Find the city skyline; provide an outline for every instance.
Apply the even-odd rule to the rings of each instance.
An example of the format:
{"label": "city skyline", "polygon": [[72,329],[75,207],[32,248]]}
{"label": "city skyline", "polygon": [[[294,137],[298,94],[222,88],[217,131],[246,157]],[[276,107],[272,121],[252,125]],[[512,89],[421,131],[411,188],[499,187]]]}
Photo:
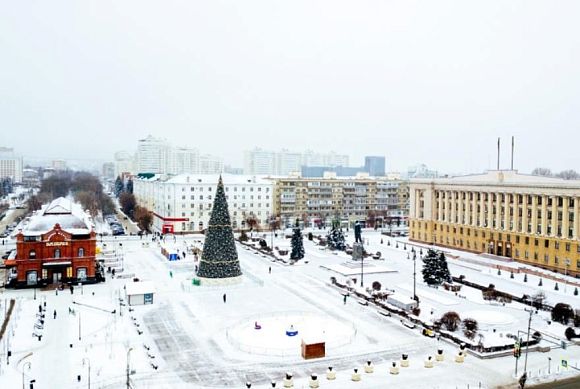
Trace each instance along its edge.
{"label": "city skyline", "polygon": [[[135,139],[150,134],[224,158],[226,165],[241,166],[244,150],[257,146],[268,149],[313,149],[348,154],[352,161],[363,159],[364,155],[385,155],[393,171],[421,162],[439,171],[470,173],[495,167],[495,140],[516,135],[515,167],[526,173],[541,165],[556,171],[580,167],[580,157],[576,151],[580,123],[578,59],[580,29],[574,18],[580,5],[569,1],[556,8],[545,2],[459,4],[443,1],[433,4],[360,2],[353,9],[348,2],[322,2],[314,8],[309,1],[274,5],[258,1],[236,6],[222,2],[177,4],[170,2],[161,9],[152,2],[99,2],[99,6],[70,8],[62,3],[38,4],[32,9],[19,2],[9,3],[0,17],[0,45],[6,58],[0,73],[0,126],[12,135],[4,142],[32,158],[95,158],[106,162],[115,151],[131,147]],[[510,166],[505,142],[501,167]],[[216,28],[216,17],[225,28]],[[18,23],[25,18],[34,24]]]}

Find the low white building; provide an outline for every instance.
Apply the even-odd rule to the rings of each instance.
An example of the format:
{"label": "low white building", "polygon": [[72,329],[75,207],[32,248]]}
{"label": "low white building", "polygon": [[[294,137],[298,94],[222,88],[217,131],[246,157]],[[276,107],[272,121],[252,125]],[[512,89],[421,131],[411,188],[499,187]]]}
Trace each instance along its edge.
{"label": "low white building", "polygon": [[153,304],[154,298],[154,294],[156,290],[153,282],[145,281],[139,282],[130,282],[125,285],[125,292],[127,299],[129,306],[142,305]]}
{"label": "low white building", "polygon": [[[157,231],[168,233],[185,233],[198,232],[207,228],[212,208],[219,175],[204,175],[182,174],[166,180],[159,176],[141,177],[137,176],[134,180],[134,191],[138,204],[145,207],[154,213],[153,228]],[[233,175],[222,175],[228,207],[233,228],[242,228],[246,226],[246,220],[252,216],[256,218],[262,227],[267,227],[269,218],[272,214],[274,182],[253,176]]]}

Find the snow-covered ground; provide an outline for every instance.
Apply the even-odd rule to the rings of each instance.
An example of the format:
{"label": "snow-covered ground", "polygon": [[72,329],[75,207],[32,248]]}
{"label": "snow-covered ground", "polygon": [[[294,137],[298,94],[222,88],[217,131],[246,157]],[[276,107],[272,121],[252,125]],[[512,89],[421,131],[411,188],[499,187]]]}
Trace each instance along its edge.
{"label": "snow-covered ground", "polygon": [[[514,358],[510,356],[483,360],[469,354],[463,364],[452,361],[458,350],[456,345],[420,335],[420,330],[404,327],[397,316],[388,317],[378,314],[375,307],[361,305],[354,297],[343,298],[342,291],[330,285],[330,277],[356,278],[360,285],[359,268],[347,266],[346,277],[339,272],[349,257],[342,253],[335,255],[305,240],[306,260],[290,267],[237,246],[244,275],[242,282],[236,285],[203,287],[192,285],[195,263],[189,254],[185,261],[166,261],[158,244],[136,237],[110,238],[104,240],[108,247],[122,246],[125,274],[133,274],[141,280],[154,282],[156,292],[153,305],[129,307],[119,304],[119,296],[124,297],[123,287],[131,278],[108,279],[107,283],[60,291],[37,291],[35,301],[33,290],[6,290],[0,299],[17,298],[17,307],[6,338],[0,344],[0,388],[21,387],[23,381],[36,380],[34,388],[86,388],[90,362],[91,384],[94,388],[125,388],[128,354],[133,388],[242,388],[247,380],[253,382],[252,388],[267,388],[274,379],[280,388],[285,372],[293,372],[296,387],[307,387],[310,374],[317,374],[323,388],[382,388],[395,385],[406,388],[440,388],[493,387],[514,383]],[[484,301],[480,291],[464,286],[458,294],[423,285],[417,260],[417,293],[421,299],[421,320],[433,320],[450,310],[479,321],[483,344],[499,344],[510,339],[504,336],[526,330],[529,316],[521,304],[514,303],[503,306]],[[374,280],[404,296],[413,295],[413,265],[402,245],[397,249],[376,231],[363,231],[369,252],[381,251],[384,261],[367,260],[379,271],[364,273],[364,286],[370,286]],[[521,274],[510,280],[509,274],[471,263],[449,260],[453,275],[464,274],[468,280],[483,284],[494,283],[497,289],[516,294],[533,294],[539,289],[537,277],[529,276],[526,284]],[[565,350],[557,347],[547,353],[530,352],[528,359],[529,382],[559,378],[574,374],[574,370],[559,367],[562,358],[574,367],[580,360],[580,349],[570,343]],[[326,358],[305,361],[299,356],[302,336],[328,341]],[[569,302],[576,307],[578,298],[570,287],[554,291],[553,282],[543,281],[548,303]],[[548,315],[541,312],[532,316],[532,328],[562,339],[565,326],[547,322]],[[202,246],[203,236],[178,237],[166,243],[180,249]],[[409,354],[410,366],[396,375],[388,374],[391,363],[400,359],[402,353]],[[434,356],[438,348],[443,349],[445,359],[431,368],[424,368],[425,357]],[[34,328],[39,309],[46,302],[45,321],[43,330]],[[324,375],[329,365],[337,372],[337,380],[327,381]],[[364,373],[362,368],[368,359],[375,365],[375,373]],[[361,382],[350,381],[354,367],[363,373]],[[274,246],[288,246],[289,240],[274,238]],[[285,334],[292,324],[299,333],[295,338]],[[10,364],[6,364],[6,349],[11,350]],[[519,374],[523,369],[523,356],[519,364]],[[40,341],[32,333],[44,334]],[[552,362],[548,377],[548,356]]]}

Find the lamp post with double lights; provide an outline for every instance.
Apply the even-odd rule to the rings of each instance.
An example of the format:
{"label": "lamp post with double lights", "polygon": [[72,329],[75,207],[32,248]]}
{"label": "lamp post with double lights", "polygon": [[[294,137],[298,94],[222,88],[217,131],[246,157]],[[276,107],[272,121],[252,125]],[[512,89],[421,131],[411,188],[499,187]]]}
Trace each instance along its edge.
{"label": "lamp post with double lights", "polygon": [[415,250],[413,253],[413,298],[416,302],[417,301],[416,290],[416,258],[417,256]]}
{"label": "lamp post with double lights", "polygon": [[130,352],[134,350],[133,349],[132,347],[127,350],[127,356],[126,375],[126,388],[129,389],[131,388],[130,381]]}

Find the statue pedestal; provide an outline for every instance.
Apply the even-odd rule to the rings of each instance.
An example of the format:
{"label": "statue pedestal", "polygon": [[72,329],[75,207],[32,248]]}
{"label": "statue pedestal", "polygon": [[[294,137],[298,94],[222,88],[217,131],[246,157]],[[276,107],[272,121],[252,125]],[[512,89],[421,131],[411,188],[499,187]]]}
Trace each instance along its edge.
{"label": "statue pedestal", "polygon": [[353,245],[352,260],[357,261],[359,261],[363,259],[363,254],[364,248],[362,243],[354,243]]}

